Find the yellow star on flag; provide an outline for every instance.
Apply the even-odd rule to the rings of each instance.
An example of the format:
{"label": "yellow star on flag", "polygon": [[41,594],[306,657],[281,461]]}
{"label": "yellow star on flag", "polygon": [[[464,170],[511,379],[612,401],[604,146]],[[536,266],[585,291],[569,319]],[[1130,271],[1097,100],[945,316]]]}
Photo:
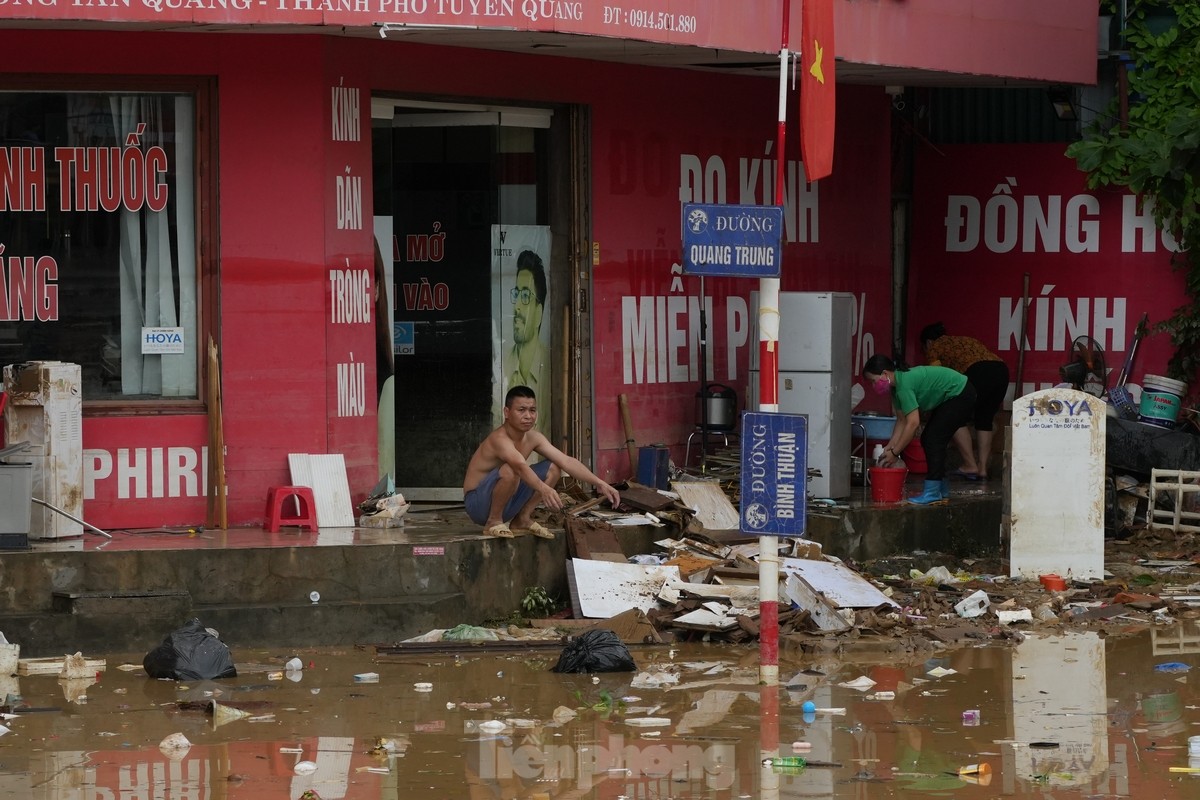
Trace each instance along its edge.
{"label": "yellow star on flag", "polygon": [[811,75],[821,84],[825,83],[822,66],[823,56],[824,51],[819,42],[815,38],[813,42],[814,46],[815,56],[809,70]]}

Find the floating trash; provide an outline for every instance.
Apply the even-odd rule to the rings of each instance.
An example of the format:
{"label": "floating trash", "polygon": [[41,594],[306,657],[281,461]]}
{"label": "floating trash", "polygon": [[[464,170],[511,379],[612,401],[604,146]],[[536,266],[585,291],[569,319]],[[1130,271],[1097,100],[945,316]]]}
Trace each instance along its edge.
{"label": "floating trash", "polygon": [[1155,666],[1154,671],[1164,673],[1182,673],[1190,670],[1190,665],[1180,662],[1166,662]]}

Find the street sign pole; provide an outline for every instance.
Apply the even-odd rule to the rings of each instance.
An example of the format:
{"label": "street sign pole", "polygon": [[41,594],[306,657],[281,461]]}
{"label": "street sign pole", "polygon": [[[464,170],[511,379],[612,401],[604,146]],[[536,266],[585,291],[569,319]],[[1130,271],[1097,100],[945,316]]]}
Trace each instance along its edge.
{"label": "street sign pole", "polygon": [[[760,650],[760,756],[764,765],[760,772],[760,797],[764,800],[776,800],[779,796],[779,775],[765,763],[779,755],[779,707],[778,661],[779,643],[778,610],[779,578],[778,538],[770,536],[759,536]],[[759,390],[759,412],[778,412],[778,350],[780,278],[760,278],[758,315],[760,383]],[[783,0],[782,9],[776,162],[775,203],[780,209],[784,206],[786,165],[785,157],[787,80],[789,53],[790,0]],[[806,475],[799,485],[806,488]],[[782,248],[779,267],[782,271]]]}
{"label": "street sign pole", "polygon": [[[760,639],[760,682],[766,685],[778,685],[778,595],[779,577],[778,538],[761,535],[759,543]],[[760,278],[759,290],[758,328],[760,333],[759,350],[760,381],[758,410],[762,412],[778,412],[778,351],[780,278]],[[781,38],[776,159],[775,204],[780,207],[784,205],[786,166],[785,149],[790,2],[784,0]]]}

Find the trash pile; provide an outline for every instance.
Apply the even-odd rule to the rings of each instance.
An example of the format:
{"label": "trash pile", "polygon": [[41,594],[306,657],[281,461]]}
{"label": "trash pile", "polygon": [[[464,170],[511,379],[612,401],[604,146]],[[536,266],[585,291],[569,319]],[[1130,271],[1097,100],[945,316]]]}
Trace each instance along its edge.
{"label": "trash pile", "polygon": [[[1179,569],[1191,561],[1142,559],[1127,566],[1122,575],[1095,581],[1048,574],[1029,579],[1008,577],[1005,562],[964,561],[929,553],[856,565],[824,555],[819,544],[803,539],[779,538],[777,557],[780,565],[779,622],[781,645],[819,652],[871,649],[889,653],[918,651],[988,639],[1020,641],[1024,631],[1044,627],[1160,625],[1194,614],[1189,605],[1200,606],[1200,567],[1192,577],[1175,575],[1174,586],[1161,585],[1168,576],[1154,573],[1159,565]],[[550,626],[569,633],[606,624],[628,643],[671,642],[695,640],[747,643],[759,637],[759,539],[738,533],[738,516],[721,484],[714,481],[674,481],[669,492],[629,483],[622,491],[623,509],[603,511],[595,501],[580,502],[565,513],[571,617],[537,621],[538,631]],[[655,541],[656,551],[625,558],[614,529],[629,515],[645,522],[671,520],[674,534]]]}
{"label": "trash pile", "polygon": [[371,528],[385,528],[402,527],[403,518],[410,505],[401,494],[397,492],[393,477],[389,473],[373,488],[370,494],[358,507],[360,514],[356,524],[360,527]]}

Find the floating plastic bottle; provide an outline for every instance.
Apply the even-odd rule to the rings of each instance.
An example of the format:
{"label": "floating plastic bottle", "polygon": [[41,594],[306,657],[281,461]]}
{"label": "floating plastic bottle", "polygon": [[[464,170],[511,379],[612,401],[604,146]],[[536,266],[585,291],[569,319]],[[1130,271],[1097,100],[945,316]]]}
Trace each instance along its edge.
{"label": "floating plastic bottle", "polygon": [[779,756],[781,757],[768,758],[763,760],[763,765],[777,769],[802,769],[807,766],[807,762],[805,758],[797,756]]}

